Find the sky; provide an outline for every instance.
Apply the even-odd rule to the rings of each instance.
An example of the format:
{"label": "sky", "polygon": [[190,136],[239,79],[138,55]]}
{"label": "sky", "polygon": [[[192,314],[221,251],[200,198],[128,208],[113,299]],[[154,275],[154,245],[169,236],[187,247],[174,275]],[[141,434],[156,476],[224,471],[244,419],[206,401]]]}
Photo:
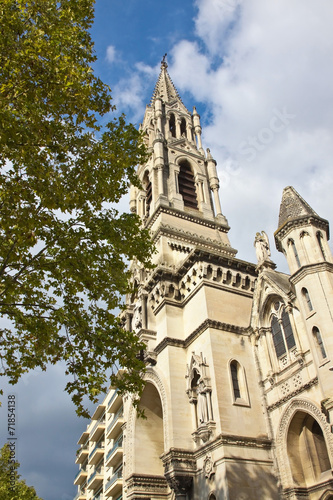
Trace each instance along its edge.
{"label": "sky", "polygon": [[[281,0],[277,2],[272,0],[167,0],[97,0],[92,34],[98,59],[93,69],[110,86],[118,113],[124,112],[129,120],[139,126],[158,77],[162,56],[167,53],[168,71],[184,103],[190,111],[195,104],[201,117],[204,149],[208,147],[217,162],[222,209],[231,227],[229,235],[232,246],[238,250],[237,258],[255,262],[254,241],[255,232],[265,230],[270,239],[272,259],[281,271],[288,272],[284,257],[275,250],[274,239],[283,188],[291,184],[318,214],[332,223],[333,103],[333,4],[331,0]],[[77,417],[69,396],[63,391],[66,381],[61,363],[42,374],[37,371],[27,375],[16,387],[4,387],[3,405],[0,409],[0,442],[6,441],[6,405],[8,395],[15,394],[17,403],[17,457],[21,464],[20,472],[29,485],[34,485],[39,496],[45,500],[72,500],[78,490],[72,484],[78,468],[75,464],[76,443],[88,422]],[[128,202],[125,198],[121,204],[126,211]]]}

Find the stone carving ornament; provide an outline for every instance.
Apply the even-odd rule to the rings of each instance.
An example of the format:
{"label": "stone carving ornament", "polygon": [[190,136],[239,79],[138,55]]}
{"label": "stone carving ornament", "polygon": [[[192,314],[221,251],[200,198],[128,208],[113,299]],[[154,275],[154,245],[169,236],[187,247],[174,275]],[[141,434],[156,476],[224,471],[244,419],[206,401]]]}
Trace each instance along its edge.
{"label": "stone carving ornament", "polygon": [[212,475],[214,475],[216,471],[216,467],[212,459],[211,455],[207,455],[204,460],[203,467],[204,472],[207,479],[210,479]]}

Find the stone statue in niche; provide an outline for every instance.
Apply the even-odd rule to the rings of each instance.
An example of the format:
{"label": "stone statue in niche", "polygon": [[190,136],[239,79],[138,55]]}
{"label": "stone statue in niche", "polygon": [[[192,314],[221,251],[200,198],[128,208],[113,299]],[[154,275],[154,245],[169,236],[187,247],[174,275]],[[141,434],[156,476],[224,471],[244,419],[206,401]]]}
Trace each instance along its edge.
{"label": "stone statue in niche", "polygon": [[141,299],[139,299],[136,303],[134,308],[132,320],[132,329],[136,332],[138,332],[142,327],[142,306]]}
{"label": "stone statue in niche", "polygon": [[213,420],[212,412],[211,391],[210,379],[208,371],[208,366],[205,359],[203,357],[202,352],[199,356],[192,352],[191,364],[187,366],[187,373],[186,377],[188,380],[187,385],[188,387],[186,391],[190,401],[193,406],[197,428],[202,428]]}
{"label": "stone statue in niche", "polygon": [[271,256],[269,241],[267,234],[263,230],[261,233],[257,232],[255,238],[254,244],[256,252],[258,263],[260,263],[266,260],[270,260],[270,254]]}
{"label": "stone statue in niche", "polygon": [[205,423],[209,420],[208,413],[207,402],[206,389],[204,384],[201,380],[197,388],[197,396],[198,412],[199,424]]}

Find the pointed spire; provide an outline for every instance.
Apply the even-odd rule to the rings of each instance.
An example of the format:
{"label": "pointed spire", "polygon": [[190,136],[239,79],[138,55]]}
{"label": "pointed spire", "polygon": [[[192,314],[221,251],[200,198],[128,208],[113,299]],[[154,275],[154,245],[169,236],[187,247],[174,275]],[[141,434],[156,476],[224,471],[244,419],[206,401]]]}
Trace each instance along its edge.
{"label": "pointed spire", "polygon": [[287,222],[309,216],[319,217],[318,215],[311,207],[297,192],[292,186],[289,186],[284,189],[283,193],[280,207],[279,220],[278,227],[280,228]]}
{"label": "pointed spire", "polygon": [[153,107],[156,99],[158,98],[162,99],[163,102],[168,103],[173,102],[171,101],[179,100],[182,104],[184,106],[177,90],[173,83],[167,70],[168,65],[166,59],[167,54],[165,54],[162,59],[161,64],[161,69],[160,74],[153,93],[150,105]]}

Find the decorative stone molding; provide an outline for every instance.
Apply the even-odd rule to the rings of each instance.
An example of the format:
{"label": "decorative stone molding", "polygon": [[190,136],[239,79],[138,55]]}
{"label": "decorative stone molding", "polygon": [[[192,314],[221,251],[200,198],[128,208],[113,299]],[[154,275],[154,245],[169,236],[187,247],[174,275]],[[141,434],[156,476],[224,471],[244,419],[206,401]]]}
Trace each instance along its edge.
{"label": "decorative stone molding", "polygon": [[218,321],[207,319],[197,328],[184,340],[169,337],[165,337],[154,349],[157,354],[159,354],[168,346],[173,346],[183,348],[187,348],[206,330],[210,328],[217,329],[217,330],[235,333],[240,335],[244,335],[248,336],[250,333],[250,329],[233,325],[232,324],[224,323]]}
{"label": "decorative stone molding", "polygon": [[333,398],[327,398],[321,401],[321,407],[323,412],[326,417],[328,423],[332,423],[331,415],[333,411]]}
{"label": "decorative stone molding", "polygon": [[225,445],[256,448],[263,449],[272,449],[272,441],[267,438],[250,438],[243,436],[238,436],[222,434],[218,438],[219,442]]}
{"label": "decorative stone molding", "polygon": [[[306,390],[307,390],[313,386],[318,384],[318,377],[315,377],[312,379],[307,383],[303,385],[302,385],[292,392],[287,393],[285,396],[267,407],[267,411],[270,412],[274,410],[284,404],[291,399],[295,397]],[[287,384],[288,382],[284,383]]]}
{"label": "decorative stone molding", "polygon": [[169,491],[168,484],[164,476],[157,476],[138,474],[133,474],[129,476],[126,482],[127,490],[126,498],[131,499],[146,499],[148,495],[152,495],[156,498],[160,499],[169,498]]}
{"label": "decorative stone molding", "polygon": [[206,456],[203,463],[203,467],[204,473],[206,478],[209,479],[215,474],[216,470],[216,466],[213,461],[211,455],[209,454],[210,455],[206,455]]}
{"label": "decorative stone molding", "polygon": [[333,264],[329,262],[325,261],[325,262],[314,264],[305,265],[303,266],[294,273],[290,278],[291,283],[295,285],[299,282],[305,277],[310,274],[315,274],[321,272],[328,272],[332,273],[333,271]]}
{"label": "decorative stone molding", "polygon": [[187,450],[172,448],[169,451],[161,456],[165,471],[165,477],[170,487],[175,492],[176,498],[184,496],[189,490],[192,484],[195,473],[197,469],[196,461],[192,452]]}
{"label": "decorative stone molding", "polygon": [[197,429],[196,431],[192,433],[192,437],[195,443],[198,445],[202,443],[204,444],[214,438],[216,427],[216,423],[212,421],[209,421],[209,422],[201,424]]}
{"label": "decorative stone molding", "polygon": [[[228,232],[230,228],[227,224],[216,224],[215,222],[196,216],[192,214],[188,214],[182,211],[175,209],[164,207],[159,207],[154,213],[149,221],[148,227],[150,228],[157,219],[160,213],[166,213],[185,220],[193,221],[196,223],[206,227],[209,227],[216,230],[216,229],[222,232]],[[234,249],[232,253],[237,253]]]}
{"label": "decorative stone molding", "polygon": [[[282,487],[285,489],[293,489],[293,481],[287,450],[287,440],[288,430],[293,417],[299,411],[307,413],[317,420],[321,427],[325,438],[328,453],[331,463],[333,463],[333,436],[331,432],[330,427],[327,423],[326,419],[321,410],[311,400],[303,399],[293,399],[290,403],[281,416],[276,439],[276,446],[277,458],[281,479]],[[287,498],[299,498],[297,497],[284,497]]]}

